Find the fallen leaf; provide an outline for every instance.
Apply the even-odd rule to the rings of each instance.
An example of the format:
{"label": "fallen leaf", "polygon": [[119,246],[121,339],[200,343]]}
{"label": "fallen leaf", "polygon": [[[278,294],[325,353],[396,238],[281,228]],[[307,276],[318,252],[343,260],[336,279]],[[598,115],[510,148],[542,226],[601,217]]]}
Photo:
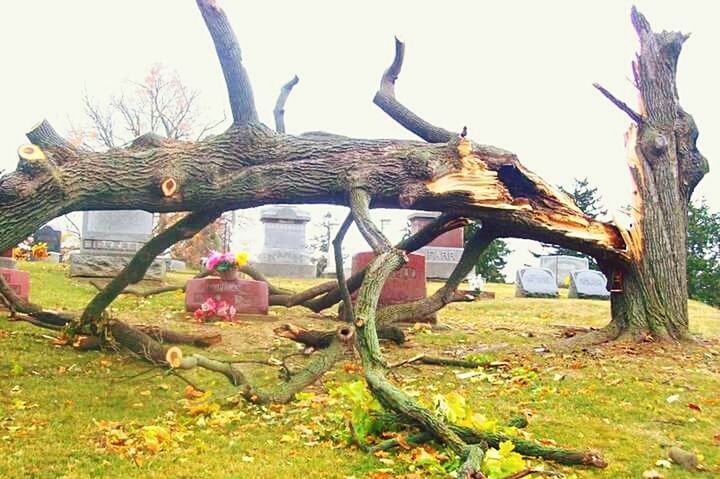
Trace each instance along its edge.
{"label": "fallen leaf", "polygon": [[200,391],[190,385],[187,385],[184,391],[184,395],[186,399],[197,399],[203,396],[203,392]]}
{"label": "fallen leaf", "polygon": [[680,396],[679,394],[675,394],[670,396],[669,396],[666,398],[666,402],[670,404],[675,402],[679,400]]}
{"label": "fallen leaf", "polygon": [[701,407],[697,404],[693,403],[688,403],[688,408],[689,408],[698,412],[702,412],[702,411]]}
{"label": "fallen leaf", "polygon": [[652,469],[648,470],[647,470],[642,473],[642,477],[645,479],[663,479],[664,477],[663,475],[656,470]]}

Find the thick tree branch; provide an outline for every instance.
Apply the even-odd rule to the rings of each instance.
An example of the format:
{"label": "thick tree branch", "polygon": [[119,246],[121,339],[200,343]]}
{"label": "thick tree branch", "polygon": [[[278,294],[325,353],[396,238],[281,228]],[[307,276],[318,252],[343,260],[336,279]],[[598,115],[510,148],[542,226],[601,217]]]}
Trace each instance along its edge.
{"label": "thick tree branch", "polygon": [[352,215],[359,231],[375,253],[379,254],[386,251],[391,248],[391,244],[376,225],[370,219],[370,208],[371,198],[369,193],[365,189],[359,188],[353,188],[350,192],[350,202]]}
{"label": "thick tree branch", "polygon": [[61,148],[74,149],[74,147],[65,139],[57,133],[57,132],[47,120],[43,119],[40,123],[33,127],[26,135],[27,139],[32,143],[42,148]]}
{"label": "thick tree branch", "polygon": [[285,104],[291,91],[299,81],[297,74],[288,82],[282,86],[273,111],[277,133],[285,133],[286,131],[284,118],[285,110]]}
{"label": "thick tree branch", "polygon": [[198,6],[214,43],[217,55],[225,78],[234,124],[239,125],[258,122],[258,117],[250,81],[247,73],[242,63],[241,51],[237,39],[224,11],[218,6],[216,0],[197,0]]}
{"label": "thick tree branch", "polygon": [[[270,304],[289,306],[302,305],[315,312],[319,312],[336,304],[342,300],[342,295],[337,281],[329,281],[299,293],[270,296]],[[438,236],[455,228],[464,226],[468,221],[453,214],[443,214],[416,233],[398,243],[395,248],[411,252],[415,251],[429,243]],[[351,293],[359,288],[363,280],[366,268],[349,278],[346,282]]]}
{"label": "thick tree branch", "polygon": [[377,324],[385,326],[397,322],[426,317],[438,311],[451,302],[456,300],[455,292],[461,283],[474,268],[480,256],[498,235],[489,224],[484,224],[467,243],[460,259],[445,284],[429,297],[409,303],[385,306],[377,311]]}
{"label": "thick tree branch", "polygon": [[447,130],[435,126],[424,120],[407,108],[396,99],[394,88],[397,79],[401,71],[404,57],[405,44],[395,37],[395,55],[392,63],[382,76],[380,87],[375,96],[373,102],[392,118],[408,130],[430,143],[445,143],[458,135]]}

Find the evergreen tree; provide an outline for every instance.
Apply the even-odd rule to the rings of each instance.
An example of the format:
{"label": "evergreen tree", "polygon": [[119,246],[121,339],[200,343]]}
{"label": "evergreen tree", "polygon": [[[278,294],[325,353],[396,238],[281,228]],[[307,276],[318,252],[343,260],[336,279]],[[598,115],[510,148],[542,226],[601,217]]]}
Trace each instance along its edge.
{"label": "evergreen tree", "polygon": [[[507,263],[507,257],[512,251],[504,240],[496,239],[489,245],[479,258],[475,268],[475,273],[480,275],[488,282],[505,282],[505,278],[503,271]],[[474,223],[469,225],[465,229],[465,236],[466,240],[471,237],[475,230],[482,226]]]}
{"label": "evergreen tree", "polygon": [[[607,214],[607,211],[602,204],[602,198],[599,194],[597,188],[592,186],[587,178],[580,179],[575,177],[573,190],[569,191],[561,186],[559,188],[565,193],[572,197],[579,209],[592,218],[596,219]],[[547,255],[563,255],[583,258],[587,258],[591,269],[599,269],[594,258],[574,250],[564,248],[549,244],[543,244],[543,247],[551,249],[547,253],[541,254],[532,253],[537,257]]]}
{"label": "evergreen tree", "polygon": [[688,203],[688,245],[687,268],[688,290],[690,297],[714,306],[720,306],[720,212],[711,212],[706,202],[702,200],[699,204]]}

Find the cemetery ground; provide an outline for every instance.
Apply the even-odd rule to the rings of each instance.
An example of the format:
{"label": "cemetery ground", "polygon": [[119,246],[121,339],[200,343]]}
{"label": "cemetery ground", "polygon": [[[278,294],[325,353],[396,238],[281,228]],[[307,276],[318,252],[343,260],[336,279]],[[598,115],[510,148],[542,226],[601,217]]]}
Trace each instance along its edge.
{"label": "cemetery ground", "polygon": [[[313,387],[287,405],[262,408],[233,400],[234,387],[215,374],[191,371],[182,376],[207,392],[199,399],[181,378],[166,374],[124,354],[105,352],[77,352],[69,347],[49,345],[56,333],[7,319],[5,312],[0,315],[0,477],[142,477],[327,478],[448,477],[439,471],[443,455],[413,448],[373,456],[347,445],[345,421],[352,408],[348,394],[337,394],[338,389],[362,379],[349,355]],[[513,286],[490,284],[486,288],[497,293],[495,300],[451,304],[438,314],[444,330],[407,326],[408,342],[402,346],[383,344],[391,363],[423,353],[436,356],[476,357],[496,364],[474,370],[408,364],[397,370],[402,387],[430,403],[436,395],[463,397],[469,409],[501,423],[522,413],[530,419],[525,432],[538,441],[569,447],[600,449],[610,465],[604,470],[559,466],[549,462],[544,466],[580,478],[639,478],[652,468],[667,478],[713,477],[720,472],[720,310],[690,301],[690,329],[702,339],[697,344],[671,345],[617,343],[592,347],[584,351],[562,350],[568,333],[555,325],[602,327],[609,319],[609,302],[582,300],[513,298]],[[112,305],[111,313],[127,321],[223,335],[223,342],[206,352],[213,357],[255,359],[279,358],[299,348],[291,341],[274,337],[272,329],[284,323],[331,329],[331,310],[320,316],[301,308],[271,308],[271,316],[234,323],[196,324],[184,310],[181,293],[167,293],[145,299],[123,296]],[[20,268],[31,272],[31,299],[55,309],[80,310],[96,291],[90,284],[68,279],[62,266],[39,263],[21,263]],[[660,462],[673,444],[696,453],[708,472],[691,472],[674,463],[668,470]],[[260,378],[274,379],[278,368],[245,363],[242,368]],[[296,289],[313,284],[316,280],[279,280],[281,286]],[[182,282],[190,275],[173,274],[169,281]]]}

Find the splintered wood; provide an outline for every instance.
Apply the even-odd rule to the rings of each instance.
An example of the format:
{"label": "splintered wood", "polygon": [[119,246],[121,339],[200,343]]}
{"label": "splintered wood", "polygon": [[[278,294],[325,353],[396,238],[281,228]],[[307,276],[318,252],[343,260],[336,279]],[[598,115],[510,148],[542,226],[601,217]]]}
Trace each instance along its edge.
{"label": "splintered wood", "polygon": [[459,192],[469,194],[477,205],[505,209],[520,209],[529,208],[529,205],[516,205],[512,203],[512,197],[503,184],[499,181],[497,172],[488,169],[482,159],[472,153],[472,143],[467,138],[463,138],[458,141],[457,152],[460,157],[461,170],[440,177],[426,185],[429,191],[438,195]]}

